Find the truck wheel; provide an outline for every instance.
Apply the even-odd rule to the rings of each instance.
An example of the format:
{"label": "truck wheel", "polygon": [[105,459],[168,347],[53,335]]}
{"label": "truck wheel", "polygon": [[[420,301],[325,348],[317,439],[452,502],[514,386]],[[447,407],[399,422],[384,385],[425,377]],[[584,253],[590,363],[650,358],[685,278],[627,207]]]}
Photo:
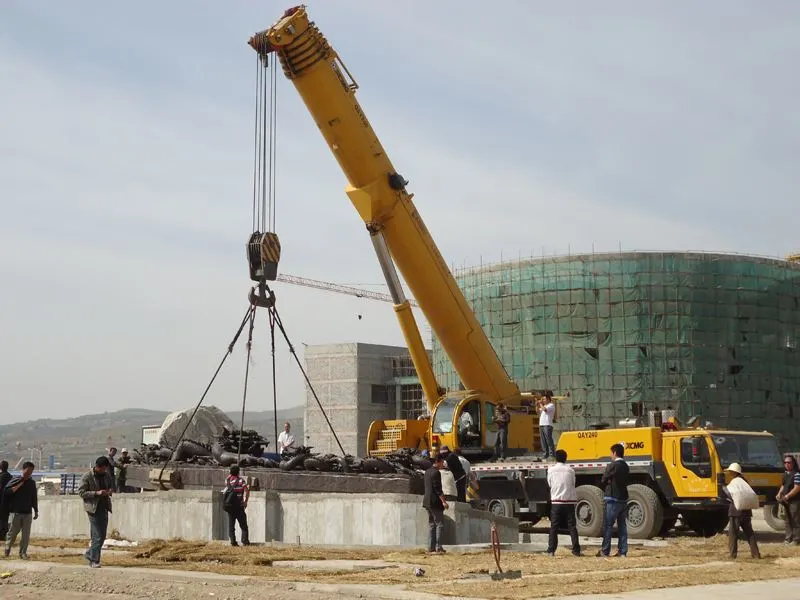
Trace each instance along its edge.
{"label": "truck wheel", "polygon": [[704,510],[686,511],[683,515],[683,519],[686,524],[699,535],[703,537],[711,537],[725,530],[728,520],[727,509],[718,509],[714,510]]}
{"label": "truck wheel", "polygon": [[602,535],[604,506],[603,501],[603,493],[601,489],[592,485],[582,485],[576,488],[577,500],[575,509],[576,517],[576,522],[579,535],[590,537],[597,537]]}
{"label": "truck wheel", "polygon": [[784,532],[785,528],[785,521],[778,516],[779,512],[779,504],[773,504],[763,506],[763,515],[766,522],[774,531]]}
{"label": "truck wheel", "polygon": [[503,500],[493,499],[495,500],[490,500],[487,506],[487,510],[495,516],[513,518],[515,515],[515,501],[511,500]]}
{"label": "truck wheel", "polygon": [[663,521],[663,506],[656,492],[643,484],[633,484],[628,486],[629,499],[627,505],[627,525],[629,537],[633,539],[649,539],[659,534]]}

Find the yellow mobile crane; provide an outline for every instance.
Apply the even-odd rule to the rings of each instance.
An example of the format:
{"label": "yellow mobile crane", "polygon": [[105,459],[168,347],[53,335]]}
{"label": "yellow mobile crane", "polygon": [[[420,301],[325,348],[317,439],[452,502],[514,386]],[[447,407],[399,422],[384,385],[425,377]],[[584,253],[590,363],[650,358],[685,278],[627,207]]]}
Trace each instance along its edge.
{"label": "yellow mobile crane", "polygon": [[[464,297],[406,189],[407,182],[395,169],[356,98],[357,84],[333,48],[308,16],[304,6],[289,9],[271,28],[254,35],[248,42],[264,59],[276,54],[287,78],[293,83],[349,182],[345,191],[366,226],[394,304],[394,308],[422,387],[429,415],[424,419],[375,421],[370,427],[367,452],[377,456],[401,447],[458,447],[473,459],[491,456],[497,430],[494,420],[495,406],[503,402],[512,413],[508,435],[508,455],[526,454],[536,449],[538,434],[535,405],[538,394],[521,393],[517,385],[511,380]],[[447,393],[438,385],[409,303],[395,268],[399,269],[466,389]],[[472,427],[458,431],[463,413],[469,413]]]}
{"label": "yellow mobile crane", "polygon": [[[396,313],[423,388],[430,416],[416,421],[377,421],[370,428],[367,451],[374,456],[401,447],[459,447],[473,459],[491,456],[495,438],[494,409],[502,401],[514,412],[509,429],[509,455],[522,455],[538,449],[535,407],[542,395],[521,392],[508,375],[461,292],[406,190],[406,180],[397,173],[356,99],[357,83],[316,26],[310,21],[304,7],[290,8],[272,27],[253,36],[248,42],[264,59],[276,54],[286,75],[295,86],[349,181],[346,193],[366,225],[392,297]],[[693,427],[680,428],[676,420],[648,424],[638,423],[562,433],[558,448],[566,449],[577,476],[579,501],[575,511],[580,532],[597,536],[602,520],[601,475],[607,463],[610,444],[623,443],[632,468],[627,527],[632,537],[650,537],[670,528],[679,514],[697,532],[707,536],[720,531],[728,519],[721,489],[726,480],[724,468],[738,460],[764,503],[773,503],[782,470],[775,437],[766,432],[736,432]],[[519,516],[533,522],[548,513],[550,499],[545,476],[547,465],[537,460],[520,458],[505,463],[473,465],[480,482],[480,496],[492,511]],[[399,269],[466,388],[446,394],[437,383],[408,300],[405,296],[395,266]],[[260,250],[276,266],[279,246],[267,237]],[[461,417],[468,412],[477,430],[460,430]],[[264,276],[275,279],[274,268]]]}

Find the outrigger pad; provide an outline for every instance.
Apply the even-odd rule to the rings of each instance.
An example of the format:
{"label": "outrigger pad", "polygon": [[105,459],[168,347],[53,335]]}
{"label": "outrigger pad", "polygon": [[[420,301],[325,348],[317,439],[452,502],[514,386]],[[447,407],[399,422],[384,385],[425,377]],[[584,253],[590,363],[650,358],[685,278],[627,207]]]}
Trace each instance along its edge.
{"label": "outrigger pad", "polygon": [[258,282],[265,280],[272,281],[276,280],[278,264],[280,259],[281,246],[277,234],[273,232],[267,232],[263,233],[256,231],[249,238],[246,249],[251,280]]}
{"label": "outrigger pad", "polygon": [[491,579],[495,581],[503,580],[508,579],[521,579],[522,575],[521,570],[510,570],[512,571],[497,572],[490,574]]}

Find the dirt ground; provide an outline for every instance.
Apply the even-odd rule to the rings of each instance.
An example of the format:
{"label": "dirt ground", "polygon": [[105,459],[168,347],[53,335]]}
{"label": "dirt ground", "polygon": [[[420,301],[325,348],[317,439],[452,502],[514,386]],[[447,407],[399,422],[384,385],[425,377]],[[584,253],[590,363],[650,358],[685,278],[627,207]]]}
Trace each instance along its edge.
{"label": "dirt ground", "polygon": [[[208,598],[284,598],[289,590],[305,582],[317,584],[382,584],[413,592],[426,592],[439,595],[512,600],[534,597],[617,592],[703,584],[784,578],[800,569],[800,548],[783,546],[781,534],[758,533],[763,560],[752,560],[746,545],[740,542],[739,560],[732,562],[727,557],[727,538],[724,534],[713,538],[675,537],[664,547],[647,548],[632,546],[627,558],[596,558],[596,547],[587,547],[585,557],[571,557],[568,548],[561,548],[555,559],[540,553],[503,552],[500,564],[505,571],[520,570],[522,578],[496,582],[488,577],[497,570],[491,551],[463,554],[428,555],[422,551],[340,550],[321,548],[260,545],[236,549],[219,542],[154,541],[132,548],[104,553],[103,566],[140,567],[262,577],[265,583],[220,584],[213,581],[157,582],[124,572],[124,576],[98,577],[99,571],[86,569],[83,575],[16,572],[12,577],[0,581],[0,598],[70,598],[69,592],[118,599],[159,597],[168,600]],[[79,550],[86,547],[86,540],[51,540],[31,551],[31,559],[86,567]],[[378,570],[321,569],[288,567],[284,560],[320,561],[325,559],[382,560],[388,564]],[[380,597],[366,593],[350,596],[338,592],[322,593],[302,591],[303,600],[323,600],[346,597]],[[35,595],[34,590],[58,592],[59,596]],[[424,577],[414,576],[415,566],[425,569]]]}
{"label": "dirt ground", "polygon": [[[157,598],[161,600],[202,600],[206,599],[221,600],[285,600],[293,595],[294,585],[269,586],[262,583],[245,583],[189,581],[185,582],[165,581],[161,582],[143,578],[141,574],[130,573],[116,574],[112,577],[102,577],[102,569],[89,571],[87,567],[87,574],[63,574],[18,572],[11,578],[0,581],[0,600],[86,600],[90,598],[100,600],[137,600]],[[302,591],[302,600],[330,600],[346,597],[338,593],[318,593]]]}

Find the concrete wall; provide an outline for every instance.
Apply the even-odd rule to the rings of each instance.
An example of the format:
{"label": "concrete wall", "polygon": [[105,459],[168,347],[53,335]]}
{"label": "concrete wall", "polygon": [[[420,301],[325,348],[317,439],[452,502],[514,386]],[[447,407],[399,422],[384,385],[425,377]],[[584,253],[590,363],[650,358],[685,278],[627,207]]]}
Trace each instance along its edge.
{"label": "concrete wall", "polygon": [[[251,542],[275,541],[297,543],[317,545],[357,545],[426,546],[428,537],[428,517],[421,505],[421,496],[406,494],[315,494],[263,492],[251,493],[247,512]],[[109,522],[109,532],[116,529],[123,538],[133,540],[180,538],[194,540],[227,540],[227,516],[222,509],[220,491],[174,491],[120,495],[114,498],[114,511]],[[461,503],[453,503],[447,514],[443,544],[485,543],[490,541],[491,521],[496,522],[501,542],[512,543],[518,541],[518,523],[516,519],[499,518]],[[63,537],[88,536],[88,521],[81,499],[75,496],[49,496],[40,498],[40,518],[33,523],[33,537]]]}
{"label": "concrete wall", "polygon": [[[207,540],[220,539],[218,531],[223,531],[226,516],[221,507],[221,493],[211,491],[182,491],[177,491],[131,494],[119,494],[113,498],[113,511],[109,521],[109,533],[116,529],[125,539],[164,539],[177,538]],[[81,499],[77,496],[46,496],[39,498],[40,517],[33,524],[32,535],[42,537],[67,537],[88,535],[89,529],[88,519]]]}

